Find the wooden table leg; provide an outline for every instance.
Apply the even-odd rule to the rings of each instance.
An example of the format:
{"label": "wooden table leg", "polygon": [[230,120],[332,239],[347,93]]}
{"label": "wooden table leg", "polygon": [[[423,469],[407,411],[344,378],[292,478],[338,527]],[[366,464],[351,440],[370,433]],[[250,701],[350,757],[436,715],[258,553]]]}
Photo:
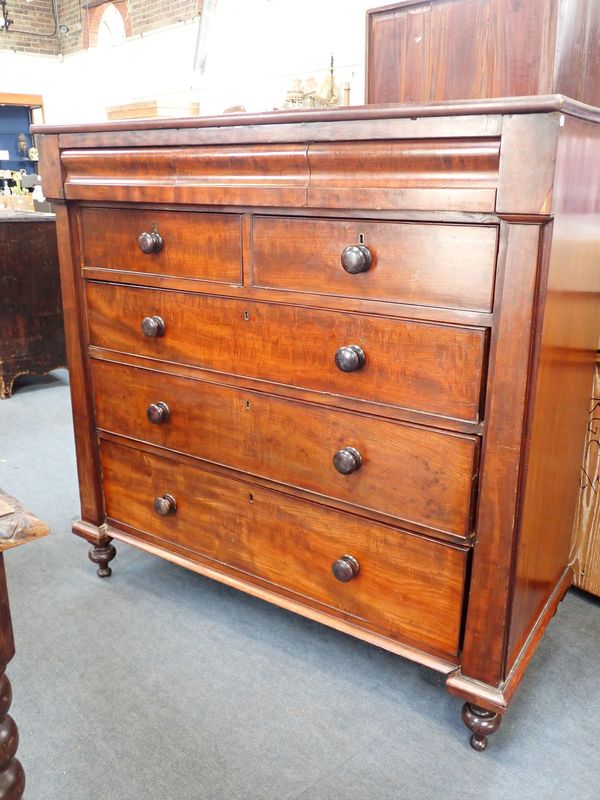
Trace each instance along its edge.
{"label": "wooden table leg", "polygon": [[12,717],[8,714],[12,699],[12,691],[9,679],[4,672],[7,665],[13,657],[15,651],[3,554],[0,551],[0,800],[20,800],[23,796],[25,785],[25,778],[24,771],[20,763],[15,757],[19,739],[17,727]]}

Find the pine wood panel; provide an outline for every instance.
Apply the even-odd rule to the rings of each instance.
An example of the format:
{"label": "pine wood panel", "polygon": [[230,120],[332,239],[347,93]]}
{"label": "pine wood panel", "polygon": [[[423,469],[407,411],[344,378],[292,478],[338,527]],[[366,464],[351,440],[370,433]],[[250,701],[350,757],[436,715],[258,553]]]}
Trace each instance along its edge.
{"label": "pine wood panel", "polygon": [[[213,560],[217,566],[224,564],[322,604],[329,610],[337,610],[358,623],[375,625],[390,635],[412,641],[439,654],[454,656],[458,650],[466,555],[464,550],[433,542],[266,489],[222,477],[125,447],[103,442],[102,457],[107,513],[111,520],[145,531],[162,541],[171,542]],[[332,562],[348,552],[359,561],[360,574],[346,584],[335,580],[331,570]],[[176,497],[177,512],[161,518],[153,509],[154,499],[167,492]]]}
{"label": "pine wood panel", "polygon": [[[218,464],[389,515],[407,524],[414,523],[460,536],[469,534],[473,481],[478,453],[478,437],[461,436],[347,412],[338,411],[268,395],[95,360],[93,371],[98,428],[181,452]],[[346,447],[354,447],[362,454],[363,466],[352,474],[338,474],[332,463],[335,452]],[[171,418],[160,424],[152,424],[145,416],[149,404],[166,402]]]}
{"label": "pine wood panel", "polygon": [[[482,377],[486,347],[486,333],[484,329],[441,325],[275,304],[90,282],[87,286],[88,321],[92,345],[156,359],[182,363],[220,372],[309,389],[315,392],[416,409],[466,420],[478,420]],[[343,373],[334,365],[337,348],[350,344],[361,346],[366,354],[366,366],[355,372]],[[165,321],[165,335],[157,338],[144,337],[141,330],[142,318],[159,315]]]}
{"label": "pine wood panel", "polygon": [[600,597],[600,359],[596,365],[589,412],[587,432],[582,469],[579,501],[574,526],[574,536],[571,559],[573,563],[575,585]]}

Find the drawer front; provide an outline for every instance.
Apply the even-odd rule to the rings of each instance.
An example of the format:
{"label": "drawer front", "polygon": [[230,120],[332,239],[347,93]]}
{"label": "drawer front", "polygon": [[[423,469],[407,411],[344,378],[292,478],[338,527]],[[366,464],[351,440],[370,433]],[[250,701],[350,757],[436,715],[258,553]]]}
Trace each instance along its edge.
{"label": "drawer front", "polygon": [[[421,411],[467,421],[478,421],[486,338],[484,329],[417,322],[351,313],[307,309],[299,307],[91,282],[86,286],[91,345],[161,360],[175,362],[324,393]],[[335,364],[337,350],[351,345],[358,346],[366,356],[364,366],[353,372],[342,372]],[[148,316],[160,316],[165,325],[164,335],[152,338],[142,335],[141,321]]]}
{"label": "drawer front", "polygon": [[[242,284],[241,227],[240,215],[225,214],[101,208],[82,208],[81,215],[84,266],[88,266],[166,276],[184,277],[214,282]],[[143,252],[138,239],[144,233],[154,238],[144,238],[141,243],[149,252]]]}
{"label": "drawer front", "polygon": [[[115,524],[122,523],[209,559],[245,573],[326,606],[328,610],[443,655],[455,656],[458,651],[466,558],[466,551],[405,533],[348,514],[200,470],[130,448],[102,442],[102,461],[107,515]],[[360,572],[344,584],[334,577],[331,565],[346,554],[355,557]],[[176,501],[176,512],[161,517],[154,509],[154,500],[169,493]]]}
{"label": "drawer front", "polygon": [[[252,247],[254,284],[259,287],[472,310],[488,312],[492,307],[498,229],[491,226],[478,226],[290,218],[258,216],[253,219]],[[342,259],[348,264],[353,252],[346,249],[358,246],[367,247],[365,266],[372,263],[364,272],[350,273],[343,268]]]}
{"label": "drawer front", "polygon": [[[237,470],[395,517],[404,524],[412,524],[461,536],[468,535],[473,477],[477,452],[477,437],[463,436],[321,407],[249,391],[96,360],[92,361],[98,426],[102,429],[187,454]],[[334,455],[340,451],[347,465],[354,463],[354,454],[346,448],[353,448],[360,453],[363,464],[350,474],[342,474],[333,466]],[[157,424],[149,421],[146,414],[150,405],[167,404],[169,418]]]}

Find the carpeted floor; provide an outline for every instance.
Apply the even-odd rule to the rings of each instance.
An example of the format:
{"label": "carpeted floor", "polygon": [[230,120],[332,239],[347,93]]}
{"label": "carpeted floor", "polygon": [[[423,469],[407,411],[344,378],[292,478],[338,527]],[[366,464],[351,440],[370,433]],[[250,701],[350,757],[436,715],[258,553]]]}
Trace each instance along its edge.
{"label": "carpeted floor", "polygon": [[69,533],[79,509],[66,372],[58,370],[49,377],[23,381],[11,400],[0,401],[0,484],[53,526],[53,536],[5,555],[18,653],[7,669],[14,688],[13,713],[22,734],[19,754],[28,776],[27,800],[386,800],[564,800],[599,800],[600,788],[600,602],[579,592],[570,592],[549,628],[507,717],[484,755],[471,751],[459,714],[461,702],[447,695],[442,678],[435,673],[121,544],[111,579],[100,581],[86,556],[86,544]]}

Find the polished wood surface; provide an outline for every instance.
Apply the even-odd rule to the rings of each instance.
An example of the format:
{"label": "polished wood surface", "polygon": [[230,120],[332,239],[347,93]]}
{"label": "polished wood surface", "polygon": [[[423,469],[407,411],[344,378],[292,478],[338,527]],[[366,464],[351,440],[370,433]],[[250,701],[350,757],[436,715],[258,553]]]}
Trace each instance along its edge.
{"label": "polished wood surface", "polygon": [[0,212],[0,399],[11,397],[15,378],[25,374],[42,374],[66,365],[66,360],[59,278],[59,270],[55,223],[53,217],[43,214]]}
{"label": "polished wood surface", "polygon": [[[65,190],[65,295],[73,305],[68,324],[79,394],[75,415],[79,451],[83,518],[73,529],[108,556],[114,539],[128,543],[447,673],[447,689],[472,705],[468,719],[480,747],[494,714],[504,714],[571,578],[566,549],[577,486],[569,488],[576,448],[583,452],[589,385],[579,401],[593,327],[598,335],[597,294],[591,266],[597,260],[595,133],[600,112],[562,97],[540,97],[206,119],[49,128],[39,134],[58,146]],[[82,217],[99,207],[116,212],[165,213],[182,224],[193,214],[239,215],[243,272],[237,283],[142,271],[132,259],[129,268],[87,264],[81,248]],[[427,630],[399,624],[390,568],[406,552],[401,572],[425,569],[453,607],[448,639],[445,612]],[[135,257],[159,260],[166,252],[168,237],[144,224]],[[322,556],[325,542],[336,543],[318,563],[318,586],[307,579],[305,543]],[[230,527],[244,539],[251,566],[232,563]],[[387,575],[386,590],[360,595],[368,579]],[[552,427],[565,446],[553,445],[544,464],[544,435]],[[460,570],[449,567],[437,547],[460,553]],[[218,488],[215,504],[199,502],[205,483]],[[406,607],[416,608],[425,585],[420,576]],[[128,451],[121,467],[105,454],[118,448]],[[363,605],[352,610],[341,602],[355,593]],[[419,554],[400,546],[406,536],[419,545]],[[549,476],[563,475],[566,484],[556,490]],[[107,464],[97,464],[99,441]]]}
{"label": "polished wood surface", "polygon": [[556,210],[548,262],[543,307],[538,313],[540,328],[536,345],[535,380],[532,384],[526,453],[527,467],[520,515],[521,525],[514,579],[514,593],[508,647],[508,668],[512,664],[569,560],[570,538],[578,495],[584,439],[588,425],[589,391],[594,375],[599,337],[600,293],[600,135],[592,136],[586,123],[566,119],[557,158]]}
{"label": "polished wood surface", "polygon": [[524,415],[527,399],[529,356],[534,328],[533,318],[537,280],[536,272],[541,232],[537,225],[510,225],[502,226],[497,295],[498,310],[490,355],[490,384],[494,389],[487,394],[486,417],[486,435],[483,442],[478,514],[476,522],[476,535],[461,669],[466,675],[494,686],[498,685],[504,677],[504,628],[509,611],[513,543],[516,535],[520,469],[519,453],[524,432]]}
{"label": "polished wood surface", "polygon": [[404,0],[367,12],[367,103],[394,103],[536,95],[558,92],[591,105],[600,106],[600,64],[598,60],[600,5],[596,0],[429,0]]}
{"label": "polished wood surface", "polygon": [[80,274],[77,227],[69,223],[69,212],[65,204],[57,203],[55,207],[61,281],[61,288],[65,325],[66,346],[69,369],[70,387],[82,521],[88,525],[96,526],[102,523],[104,516],[103,500],[98,449],[96,439],[96,427],[91,388],[91,380],[87,352],[87,336],[82,284]]}
{"label": "polished wood surface", "polygon": [[[388,223],[356,220],[337,220],[254,216],[252,228],[252,248],[253,282],[255,286],[319,294],[355,297],[485,311],[491,311],[494,280],[498,228],[481,226]],[[341,256],[345,247],[359,243],[366,245],[372,254],[373,264],[366,272],[353,275],[342,269]]]}
{"label": "polished wood surface", "polygon": [[[93,371],[98,426],[103,430],[154,444],[321,495],[340,499],[350,505],[381,511],[409,525],[414,523],[462,536],[469,535],[472,487],[478,449],[476,439],[297,402],[262,393],[245,391],[94,360]],[[340,474],[333,465],[335,452],[347,446],[356,448],[362,454],[363,466],[350,474]],[[147,419],[148,406],[159,401],[166,403],[170,412],[166,421],[156,424]]]}
{"label": "polished wood surface", "polygon": [[[317,601],[329,613],[343,613],[345,617],[365,620],[401,639],[421,643],[438,655],[455,656],[459,640],[462,588],[466,564],[466,551],[430,541],[274,492],[148,455],[132,448],[102,443],[102,458],[108,516],[114,525],[123,523],[212,560],[216,565],[224,563],[238,570]],[[345,583],[335,579],[331,564],[348,552],[361,564],[358,576]],[[168,490],[177,500],[177,512],[165,517],[154,512],[154,498]],[[136,488],[133,494],[128,487],[134,477]]]}
{"label": "polished wood surface", "polygon": [[[221,283],[242,283],[241,223],[239,215],[200,213],[189,213],[183,217],[177,212],[149,210],[145,211],[104,208],[84,208],[81,213],[84,265],[124,271],[176,276]],[[142,251],[137,240],[142,233],[155,231],[161,235],[162,245],[159,252],[147,254]]]}
{"label": "polished wood surface", "polygon": [[85,150],[77,149],[63,151],[61,162],[65,177],[65,197],[71,200],[90,200],[298,207],[392,209],[402,205],[416,209],[444,209],[475,212],[493,211],[499,161],[499,139],[478,138],[421,142],[387,141],[357,144],[351,143],[262,146],[158,149],[154,148]]}
{"label": "polished wood surface", "polygon": [[[117,286],[103,283],[88,283],[87,288],[87,313],[91,344],[96,347],[194,366],[226,374],[243,375],[265,382],[303,387],[317,393],[355,398],[376,403],[410,408],[450,417],[474,421],[479,419],[481,386],[486,348],[485,330],[394,320],[382,317],[332,312],[240,300]],[[352,374],[346,374],[336,367],[335,358],[338,348],[350,344],[361,346],[366,355],[365,367]],[[165,322],[164,336],[151,338],[143,335],[141,324],[144,318],[157,315]]]}

